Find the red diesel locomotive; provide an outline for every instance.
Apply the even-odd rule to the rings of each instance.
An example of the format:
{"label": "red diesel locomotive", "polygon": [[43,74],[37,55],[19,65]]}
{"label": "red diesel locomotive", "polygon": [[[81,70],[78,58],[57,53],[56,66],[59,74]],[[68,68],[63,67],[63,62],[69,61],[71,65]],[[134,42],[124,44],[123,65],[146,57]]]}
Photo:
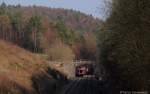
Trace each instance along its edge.
{"label": "red diesel locomotive", "polygon": [[76,69],[76,77],[82,77],[87,76],[95,74],[94,73],[93,65],[91,64],[82,64],[84,65],[77,66]]}

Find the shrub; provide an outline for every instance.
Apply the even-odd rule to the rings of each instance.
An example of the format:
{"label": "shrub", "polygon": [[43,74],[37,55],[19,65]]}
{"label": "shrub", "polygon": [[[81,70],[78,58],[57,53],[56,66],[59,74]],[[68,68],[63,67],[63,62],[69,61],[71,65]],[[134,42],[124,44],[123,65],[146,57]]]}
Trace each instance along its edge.
{"label": "shrub", "polygon": [[57,45],[59,44],[55,45],[54,45],[50,47],[47,51],[47,52],[49,59],[49,60],[54,61],[72,61],[74,58],[75,57],[73,52],[71,48],[70,47],[63,44]]}

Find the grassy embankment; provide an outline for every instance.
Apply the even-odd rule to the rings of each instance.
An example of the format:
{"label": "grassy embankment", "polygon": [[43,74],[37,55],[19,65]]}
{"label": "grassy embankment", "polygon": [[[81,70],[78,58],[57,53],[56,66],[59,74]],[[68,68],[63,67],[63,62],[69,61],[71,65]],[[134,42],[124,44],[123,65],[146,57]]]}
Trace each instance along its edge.
{"label": "grassy embankment", "polygon": [[[61,80],[61,78],[54,77],[56,73],[60,74],[62,73],[60,73],[54,70],[48,69],[44,59],[43,59],[38,55],[34,54],[19,47],[13,44],[0,40],[0,94],[29,94],[35,92],[37,92],[33,94],[35,94],[40,92],[44,92],[42,91],[38,91],[39,87],[37,86],[35,86],[35,84],[40,85],[46,82],[43,82],[42,77],[44,77],[44,80],[50,82],[46,85],[51,85],[51,82],[49,81],[53,80],[54,82],[52,85],[52,86],[58,84],[58,80]],[[42,86],[46,89],[47,89],[46,86]],[[62,75],[61,75],[61,77],[65,77]],[[51,92],[53,91],[49,91],[47,92]],[[50,86],[49,88],[51,88]],[[44,91],[45,93],[45,90]]]}

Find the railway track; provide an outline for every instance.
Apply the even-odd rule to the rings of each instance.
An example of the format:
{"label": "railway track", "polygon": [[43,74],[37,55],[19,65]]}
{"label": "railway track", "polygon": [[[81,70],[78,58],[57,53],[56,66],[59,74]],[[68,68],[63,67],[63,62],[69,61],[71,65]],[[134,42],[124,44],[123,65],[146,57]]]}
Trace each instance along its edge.
{"label": "railway track", "polygon": [[106,93],[106,91],[104,87],[103,86],[100,81],[92,78],[80,78],[78,79],[77,79],[73,81],[64,87],[64,89],[62,93],[60,94],[108,94],[110,93]]}

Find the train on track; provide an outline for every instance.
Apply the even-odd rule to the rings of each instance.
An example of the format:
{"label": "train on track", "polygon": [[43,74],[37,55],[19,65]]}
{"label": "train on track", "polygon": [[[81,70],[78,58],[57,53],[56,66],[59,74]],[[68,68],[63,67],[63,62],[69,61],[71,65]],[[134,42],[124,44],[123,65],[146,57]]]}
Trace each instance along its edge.
{"label": "train on track", "polygon": [[103,72],[105,72],[101,70],[101,71],[100,73],[100,70],[96,70],[97,69],[97,65],[96,64],[91,62],[92,63],[85,63],[77,65],[75,69],[75,75],[78,79],[78,77],[81,78],[90,78],[98,80],[103,80],[104,78],[103,79],[104,73],[101,73]]}
{"label": "train on track", "polygon": [[92,64],[81,64],[83,65],[76,66],[75,73],[76,77],[80,77],[93,76],[94,74],[94,68]]}

